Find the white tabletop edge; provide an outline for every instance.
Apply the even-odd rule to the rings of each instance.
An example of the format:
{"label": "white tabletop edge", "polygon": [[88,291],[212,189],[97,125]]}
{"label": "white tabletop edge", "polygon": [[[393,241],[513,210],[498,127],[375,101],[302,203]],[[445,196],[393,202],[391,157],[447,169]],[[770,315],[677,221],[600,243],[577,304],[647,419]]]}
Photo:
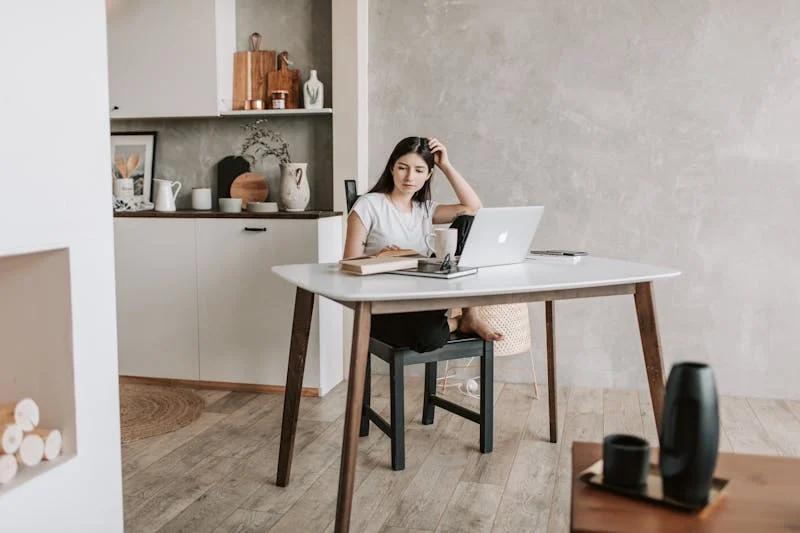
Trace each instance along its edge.
{"label": "white tabletop edge", "polygon": [[598,257],[593,256],[576,265],[527,262],[515,265],[481,268],[476,275],[448,280],[406,276],[386,273],[367,276],[357,276],[341,272],[337,263],[321,264],[297,264],[273,266],[271,270],[286,281],[305,290],[335,300],[344,302],[413,300],[439,298],[450,298],[573,289],[647,282],[676,277],[682,273],[677,269]]}

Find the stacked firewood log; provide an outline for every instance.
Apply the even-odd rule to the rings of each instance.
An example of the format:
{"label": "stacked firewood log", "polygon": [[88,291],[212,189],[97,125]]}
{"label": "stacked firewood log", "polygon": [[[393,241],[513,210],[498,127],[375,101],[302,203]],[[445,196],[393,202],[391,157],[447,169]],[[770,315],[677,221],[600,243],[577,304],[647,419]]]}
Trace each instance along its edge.
{"label": "stacked firewood log", "polygon": [[35,401],[29,398],[25,398],[11,403],[0,403],[0,484],[9,483],[17,474],[20,467],[35,467],[45,460],[53,460],[60,454],[62,445],[62,436],[59,430],[38,427],[40,417],[39,408]]}

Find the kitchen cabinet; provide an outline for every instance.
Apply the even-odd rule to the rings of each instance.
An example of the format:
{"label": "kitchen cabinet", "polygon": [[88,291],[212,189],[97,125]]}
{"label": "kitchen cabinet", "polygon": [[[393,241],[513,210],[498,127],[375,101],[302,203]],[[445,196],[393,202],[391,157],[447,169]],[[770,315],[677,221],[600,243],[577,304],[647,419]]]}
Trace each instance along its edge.
{"label": "kitchen cabinet", "polygon": [[114,219],[117,304],[119,371],[121,375],[197,380],[199,375],[198,347],[196,254],[194,220],[187,219],[154,220]]}
{"label": "kitchen cabinet", "polygon": [[[285,383],[294,306],[295,288],[272,273],[271,266],[282,264],[337,261],[342,255],[342,216],[304,219],[243,217],[239,218],[115,217],[120,343],[120,374],[153,377],[167,377],[218,383],[283,387]],[[317,296],[312,322],[303,386],[323,395],[343,379],[343,315],[341,305]],[[177,295],[166,285],[159,299],[153,298],[160,281],[144,292],[133,291],[133,278],[139,283],[152,276],[160,276],[163,283],[177,283]],[[159,352],[159,361],[139,355],[139,346],[152,346],[157,340],[167,348]],[[191,360],[193,367],[166,373],[163,368],[180,365],[173,358]],[[160,231],[181,222],[182,231]],[[149,318],[131,321],[131,317],[142,315]],[[181,347],[180,355],[173,353],[173,346]],[[130,281],[119,279],[129,275]],[[149,249],[144,244],[153,241]]]}
{"label": "kitchen cabinet", "polygon": [[218,116],[220,111],[231,109],[233,56],[236,46],[236,27],[235,0],[129,0],[109,5],[107,20],[110,118],[142,118]]}

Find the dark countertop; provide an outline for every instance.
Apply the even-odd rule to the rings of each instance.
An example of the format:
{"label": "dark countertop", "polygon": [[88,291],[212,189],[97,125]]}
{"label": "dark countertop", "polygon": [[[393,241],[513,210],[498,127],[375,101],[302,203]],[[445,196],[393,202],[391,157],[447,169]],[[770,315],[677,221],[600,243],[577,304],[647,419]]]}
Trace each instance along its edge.
{"label": "dark countertop", "polygon": [[343,212],[335,211],[315,211],[289,212],[283,211],[267,213],[252,213],[244,211],[240,213],[225,213],[218,211],[208,211],[180,210],[172,212],[159,212],[150,210],[148,211],[124,211],[114,212],[114,217],[151,218],[232,218],[255,219],[317,219],[337,216],[341,216]]}

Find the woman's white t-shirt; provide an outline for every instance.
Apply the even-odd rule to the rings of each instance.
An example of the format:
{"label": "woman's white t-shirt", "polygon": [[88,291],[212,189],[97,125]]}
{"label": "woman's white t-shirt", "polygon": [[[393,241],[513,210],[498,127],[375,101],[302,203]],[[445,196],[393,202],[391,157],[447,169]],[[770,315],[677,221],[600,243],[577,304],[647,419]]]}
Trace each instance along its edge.
{"label": "woman's white t-shirt", "polygon": [[412,211],[407,213],[400,212],[384,193],[367,193],[358,198],[352,209],[359,216],[367,231],[365,254],[373,254],[390,245],[395,245],[404,249],[413,249],[426,256],[431,254],[425,242],[425,236],[432,232],[433,222],[433,215],[438,202],[430,201],[426,205],[412,200]]}

